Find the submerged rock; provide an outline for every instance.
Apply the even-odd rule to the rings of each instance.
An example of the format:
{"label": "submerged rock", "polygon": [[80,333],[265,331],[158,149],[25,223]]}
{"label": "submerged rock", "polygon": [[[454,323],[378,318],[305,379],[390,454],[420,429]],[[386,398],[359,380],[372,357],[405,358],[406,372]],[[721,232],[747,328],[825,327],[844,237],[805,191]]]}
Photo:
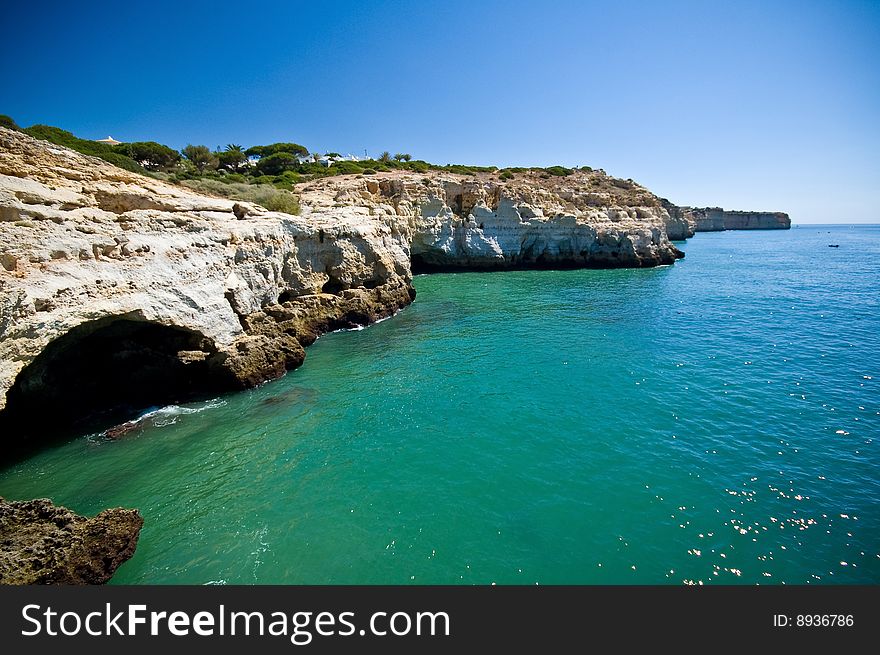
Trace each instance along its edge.
{"label": "submerged rock", "polygon": [[135,419],[111,427],[102,432],[101,436],[111,440],[118,440],[141,429],[144,424],[144,419]]}
{"label": "submerged rock", "polygon": [[24,585],[29,584],[52,584],[75,585],[103,584],[109,580],[118,568],[134,554],[143,520],[137,510],[117,508],[104,510],[92,519],[80,516],[68,509],[54,505],[47,499],[24,501],[8,501],[0,498],[0,584]]}

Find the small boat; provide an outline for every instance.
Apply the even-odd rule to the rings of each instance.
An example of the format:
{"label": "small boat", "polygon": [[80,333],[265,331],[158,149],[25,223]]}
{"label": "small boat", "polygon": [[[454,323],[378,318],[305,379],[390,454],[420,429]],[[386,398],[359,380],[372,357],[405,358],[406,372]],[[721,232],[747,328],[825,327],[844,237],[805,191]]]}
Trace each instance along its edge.
{"label": "small boat", "polygon": [[839,248],[839,244],[829,244],[828,247],[833,248]]}

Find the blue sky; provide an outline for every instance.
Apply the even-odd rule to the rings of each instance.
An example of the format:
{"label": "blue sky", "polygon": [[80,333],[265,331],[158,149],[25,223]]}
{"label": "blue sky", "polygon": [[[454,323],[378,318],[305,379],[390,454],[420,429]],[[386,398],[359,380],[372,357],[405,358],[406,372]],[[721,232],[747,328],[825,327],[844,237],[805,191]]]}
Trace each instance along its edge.
{"label": "blue sky", "polygon": [[83,137],[159,141],[175,147],[296,141],[316,150],[359,154],[402,151],[433,162],[508,165],[590,165],[640,182],[676,203],[788,211],[795,222],[880,222],[880,2],[611,2],[349,1],[312,2],[61,2],[5,6],[4,23],[13,26],[0,42],[0,110],[24,125],[44,123],[63,127]]}

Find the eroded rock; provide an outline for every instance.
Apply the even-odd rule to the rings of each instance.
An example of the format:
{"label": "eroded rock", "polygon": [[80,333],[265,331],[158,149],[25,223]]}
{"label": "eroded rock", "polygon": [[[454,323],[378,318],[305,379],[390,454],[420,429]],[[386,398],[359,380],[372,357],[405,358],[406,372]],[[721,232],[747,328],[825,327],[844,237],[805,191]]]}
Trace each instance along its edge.
{"label": "eroded rock", "polygon": [[92,519],[80,516],[68,509],[54,505],[47,499],[24,501],[8,501],[0,498],[0,584],[20,585],[41,584],[82,585],[102,584],[108,581],[120,566],[134,554],[143,520],[137,510],[117,508],[104,510]]}
{"label": "eroded rock", "polygon": [[[50,344],[82,328],[122,319],[200,335],[209,346],[202,349],[204,366],[192,362],[193,386],[205,385],[207,391],[244,388],[277,376],[302,363],[304,355],[298,336],[278,330],[248,331],[248,316],[261,314],[265,308],[328,291],[340,294],[350,289],[383,287],[410,289],[409,246],[403,234],[375,218],[346,211],[307,217],[271,212],[253,204],[203,196],[180,187],[120,170],[102,161],[0,127],[0,209],[7,220],[0,221],[0,421],[13,386]],[[132,353],[134,358],[101,369],[107,386],[126,385],[125,366],[140,366],[138,352],[155,351],[155,344],[139,343],[134,330],[113,345],[121,354]],[[87,366],[67,366],[72,375],[82,369],[83,380],[65,377],[61,384],[95,388]],[[390,306],[357,311],[357,317],[388,314],[400,308],[397,295]],[[95,353],[94,362],[112,361],[122,355]],[[32,387],[45,377],[42,373],[28,378]],[[28,220],[39,213],[59,220]],[[316,318],[309,325],[329,325],[332,321]],[[307,309],[299,308],[300,320],[305,325]],[[307,343],[315,338],[310,330],[304,330]],[[183,361],[164,351],[161,358]],[[154,388],[168,387],[153,379]],[[19,225],[25,218],[32,227]]]}

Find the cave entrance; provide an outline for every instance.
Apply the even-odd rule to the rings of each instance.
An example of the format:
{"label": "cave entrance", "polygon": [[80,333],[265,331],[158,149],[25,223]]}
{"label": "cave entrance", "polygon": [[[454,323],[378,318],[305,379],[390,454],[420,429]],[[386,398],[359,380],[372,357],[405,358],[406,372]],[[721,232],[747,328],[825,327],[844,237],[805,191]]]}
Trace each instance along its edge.
{"label": "cave entrance", "polygon": [[212,341],[192,330],[134,319],[128,315],[101,319],[80,325],[53,341],[27,366],[20,372],[7,394],[6,408],[0,414],[0,431],[8,441],[29,446],[81,432],[102,430],[132,418],[149,407],[194,399],[212,390],[210,354],[216,351]]}

